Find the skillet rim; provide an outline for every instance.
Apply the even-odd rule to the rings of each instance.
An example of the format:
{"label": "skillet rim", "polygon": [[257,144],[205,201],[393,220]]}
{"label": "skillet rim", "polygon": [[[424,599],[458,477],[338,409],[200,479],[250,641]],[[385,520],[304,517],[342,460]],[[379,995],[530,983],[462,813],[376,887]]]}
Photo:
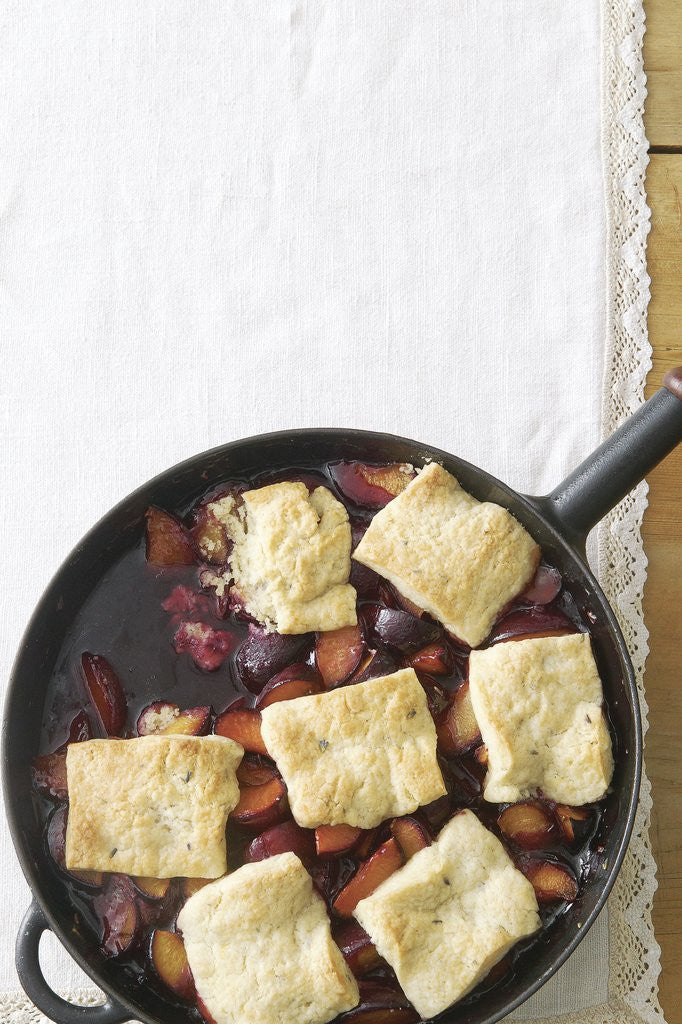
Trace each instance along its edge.
{"label": "skillet rim", "polygon": [[[478,466],[439,448],[392,433],[341,427],[307,427],[263,433],[237,439],[190,456],[155,475],[118,501],[84,534],[62,562],[46,586],[24,630],[11,668],[3,707],[2,728],[2,784],[5,809],[14,848],[34,902],[38,904],[49,927],[76,963],[113,1002],[147,1024],[163,1024],[98,975],[97,968],[85,959],[59,924],[41,887],[34,869],[26,835],[20,825],[12,787],[9,753],[12,743],[8,727],[10,711],[18,695],[22,659],[38,620],[45,614],[62,579],[72,568],[73,559],[95,540],[98,533],[113,518],[149,490],[174,482],[172,478],[204,461],[226,456],[237,448],[305,438],[323,441],[346,438],[363,442],[400,443],[412,449],[414,461],[443,460],[464,467],[479,480],[500,490],[510,499],[512,513],[516,514],[514,507],[519,503],[531,521],[539,520],[568,560],[575,564],[584,583],[600,604],[608,632],[613,640],[623,671],[623,688],[627,695],[633,719],[634,735],[626,737],[633,754],[633,781],[617,847],[606,872],[599,882],[600,892],[594,905],[568,942],[539,976],[529,982],[518,995],[483,1019],[479,1024],[495,1024],[523,1003],[549,980],[575,951],[605,905],[620,870],[632,834],[639,798],[643,752],[641,713],[633,666],[622,632],[611,607],[579,547],[564,534],[546,513],[542,498],[521,493]],[[455,1024],[456,1003],[435,1018],[445,1024]]]}

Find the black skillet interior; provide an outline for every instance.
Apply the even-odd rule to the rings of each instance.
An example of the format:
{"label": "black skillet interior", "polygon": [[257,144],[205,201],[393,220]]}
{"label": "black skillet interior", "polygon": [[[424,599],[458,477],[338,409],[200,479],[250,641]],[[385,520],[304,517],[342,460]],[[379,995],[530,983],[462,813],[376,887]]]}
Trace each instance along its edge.
{"label": "black skillet interior", "polygon": [[25,874],[54,931],[89,975],[136,1019],[176,1024],[198,1019],[196,1011],[180,1010],[99,953],[91,937],[76,928],[65,888],[56,884],[49,866],[31,796],[30,764],[38,749],[46,686],[66,634],[82,603],[111,566],[142,534],[144,509],[151,503],[181,514],[207,489],[235,475],[247,477],[278,468],[305,467],[343,458],[374,462],[407,461],[421,466],[427,458],[441,462],[478,499],[495,501],[509,508],[542,546],[546,557],[561,570],[566,584],[591,628],[610,711],[616,746],[616,773],[600,826],[603,854],[592,861],[579,898],[519,960],[515,975],[507,982],[446,1012],[441,1019],[454,1024],[492,1024],[548,979],[578,943],[602,905],[624,851],[636,804],[640,753],[639,724],[635,690],[626,650],[609,606],[578,555],[529,501],[477,468],[436,449],[389,435],[347,430],[312,430],[268,435],[230,444],[193,458],[152,480],[118,505],[83,539],[54,579],[33,616],[17,658],[5,708],[3,758],[6,803],[14,841]]}

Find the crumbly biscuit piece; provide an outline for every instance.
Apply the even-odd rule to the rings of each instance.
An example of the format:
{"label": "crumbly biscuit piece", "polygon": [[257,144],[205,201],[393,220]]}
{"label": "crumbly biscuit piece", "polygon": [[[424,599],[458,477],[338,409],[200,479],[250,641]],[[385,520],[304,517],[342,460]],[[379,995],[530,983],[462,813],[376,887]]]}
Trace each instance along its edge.
{"label": "crumbly biscuit piece", "polygon": [[303,827],[342,823],[370,829],[391,816],[410,813],[446,793],[436,754],[436,733],[425,694],[412,668],[321,694],[276,703],[262,710],[262,736],[286,783],[294,819]]}
{"label": "crumbly biscuit piece", "polygon": [[236,589],[247,612],[255,618],[283,634],[298,634],[310,631],[328,631],[356,623],[356,592],[349,584],[351,532],[346,509],[327,488],[320,486],[310,494],[303,482],[282,482],[242,493],[242,504],[223,502],[219,517],[234,545],[230,558],[230,565]]}
{"label": "crumbly biscuit piece", "polygon": [[147,736],[130,739],[99,739],[68,745],[67,758],[69,809],[66,843],[66,864],[69,869],[96,870],[162,878],[175,876],[215,878],[225,873],[227,867],[225,829],[228,815],[238,802],[239,792],[236,771],[244,752],[238,743],[219,736]]}
{"label": "crumbly biscuit piece", "polygon": [[588,633],[500,643],[486,650],[472,652],[469,665],[469,681],[472,704],[488,754],[488,769],[483,797],[492,802],[514,802],[540,791],[557,802],[579,805],[603,798],[611,780],[613,765],[610,736],[602,709],[603,692]]}
{"label": "crumbly biscuit piece", "polygon": [[519,940],[533,934],[541,926],[533,886],[514,866],[499,840],[481,824],[472,811],[465,810],[456,815],[442,830],[434,844],[417,853],[357,906],[354,915],[370,936],[378,951],[394,969],[401,987],[422,1017],[431,1018],[468,993]]}
{"label": "crumbly biscuit piece", "polygon": [[358,986],[332,938],[324,903],[313,889],[311,877],[294,853],[283,853],[257,863],[247,864],[224,878],[203,888],[186,902],[178,918],[197,991],[216,1024],[323,1024],[359,1003]]}
{"label": "crumbly biscuit piece", "polygon": [[435,462],[425,467],[403,492],[376,514],[352,556],[390,581],[404,596],[443,623],[446,629],[472,647],[478,646],[488,634],[500,610],[529,583],[539,563],[540,549],[527,532],[505,508],[490,502],[480,503],[461,488],[457,480]]}

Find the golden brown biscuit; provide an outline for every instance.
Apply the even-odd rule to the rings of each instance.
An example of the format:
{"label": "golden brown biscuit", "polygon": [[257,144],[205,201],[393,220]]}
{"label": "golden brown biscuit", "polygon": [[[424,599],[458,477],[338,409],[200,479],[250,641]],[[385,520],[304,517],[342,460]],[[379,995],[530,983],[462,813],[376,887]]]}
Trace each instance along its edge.
{"label": "golden brown biscuit", "polygon": [[235,773],[245,751],[237,742],[219,736],[149,736],[128,739],[99,739],[68,745],[67,758],[69,809],[66,843],[66,864],[69,869],[106,871],[153,877],[218,877],[226,871],[225,821],[240,797]]}

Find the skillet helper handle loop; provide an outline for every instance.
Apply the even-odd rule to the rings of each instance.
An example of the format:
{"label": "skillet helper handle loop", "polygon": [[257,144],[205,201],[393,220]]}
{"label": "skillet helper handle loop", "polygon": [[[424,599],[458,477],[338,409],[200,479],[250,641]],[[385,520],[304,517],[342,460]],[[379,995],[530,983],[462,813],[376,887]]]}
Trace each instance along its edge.
{"label": "skillet helper handle loop", "polygon": [[39,949],[40,939],[44,931],[49,929],[49,925],[39,905],[34,901],[30,906],[21,924],[16,943],[15,959],[18,976],[24,991],[40,1011],[57,1024],[123,1024],[131,1019],[130,1013],[110,999],[98,1006],[80,1006],[70,1003],[53,992],[43,976],[39,960]]}
{"label": "skillet helper handle loop", "polygon": [[662,387],[540,503],[543,512],[559,529],[577,544],[582,545],[589,531],[668,454],[682,441],[682,366],[667,371]]}

